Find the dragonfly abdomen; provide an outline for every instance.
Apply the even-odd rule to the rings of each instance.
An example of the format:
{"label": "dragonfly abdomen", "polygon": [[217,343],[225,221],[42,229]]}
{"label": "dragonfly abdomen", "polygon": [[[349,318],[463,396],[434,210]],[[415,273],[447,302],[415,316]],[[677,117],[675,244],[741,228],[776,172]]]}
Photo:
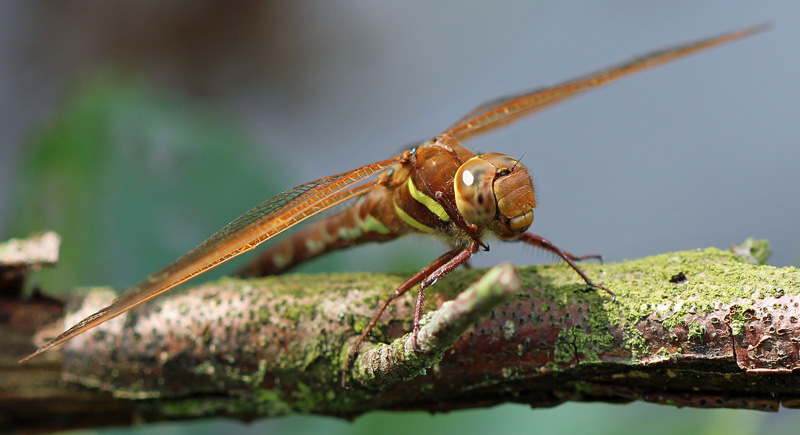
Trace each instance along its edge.
{"label": "dragonfly abdomen", "polygon": [[405,227],[399,224],[393,217],[391,189],[384,186],[378,187],[361,197],[356,203],[337,214],[325,218],[289,235],[271,246],[238,274],[242,277],[254,277],[280,274],[306,261],[329,252],[369,242],[381,242],[393,240],[408,232]]}

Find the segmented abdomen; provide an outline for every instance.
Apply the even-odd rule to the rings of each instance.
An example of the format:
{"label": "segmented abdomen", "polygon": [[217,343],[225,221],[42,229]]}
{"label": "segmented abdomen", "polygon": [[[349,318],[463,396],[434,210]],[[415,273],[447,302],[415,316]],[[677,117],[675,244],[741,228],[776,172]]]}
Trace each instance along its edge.
{"label": "segmented abdomen", "polygon": [[380,242],[393,240],[408,232],[408,227],[397,221],[393,214],[393,202],[391,189],[384,186],[379,186],[356,201],[356,203],[339,213],[313,223],[295,232],[273,244],[246,268],[239,272],[240,277],[254,277],[280,274],[306,261],[334,250],[345,248],[368,242]]}

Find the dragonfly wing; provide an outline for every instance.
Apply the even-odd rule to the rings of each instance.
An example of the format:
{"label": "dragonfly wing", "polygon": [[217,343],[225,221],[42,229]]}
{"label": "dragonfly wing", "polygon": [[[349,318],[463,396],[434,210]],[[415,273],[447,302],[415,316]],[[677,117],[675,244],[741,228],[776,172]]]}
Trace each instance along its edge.
{"label": "dragonfly wing", "polygon": [[24,362],[145,302],[251,249],[299,223],[338,204],[364,194],[377,185],[377,181],[356,186],[362,180],[378,173],[405,159],[404,154],[392,159],[367,165],[344,173],[319,179],[296,187],[281,193],[258,205],[223,228],[201,244],[162,270],[149,276],[122,294],[113,304],[82,320],[54,339],[41,347],[19,362]]}
{"label": "dragonfly wing", "polygon": [[745,37],[764,30],[768,25],[762,25],[724,34],[714,37],[649,53],[624,63],[550,87],[540,88],[529,92],[505,97],[490,101],[480,106],[446,130],[441,136],[450,136],[461,142],[479,134],[485,133],[510,123],[539,110],[548,107],[580,93],[634,73],[719,45]]}

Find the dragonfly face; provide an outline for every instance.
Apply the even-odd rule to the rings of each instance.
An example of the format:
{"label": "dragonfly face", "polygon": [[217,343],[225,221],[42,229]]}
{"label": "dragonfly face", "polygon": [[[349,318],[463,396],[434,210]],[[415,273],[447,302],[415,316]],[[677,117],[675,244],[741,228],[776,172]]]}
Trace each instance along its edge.
{"label": "dragonfly face", "polygon": [[533,208],[535,208],[535,199],[533,183],[529,172],[525,166],[517,160],[501,153],[490,153],[473,157],[459,167],[454,180],[455,199],[458,210],[468,224],[473,224],[479,227],[487,227],[503,240],[513,238],[525,232],[533,221]]}

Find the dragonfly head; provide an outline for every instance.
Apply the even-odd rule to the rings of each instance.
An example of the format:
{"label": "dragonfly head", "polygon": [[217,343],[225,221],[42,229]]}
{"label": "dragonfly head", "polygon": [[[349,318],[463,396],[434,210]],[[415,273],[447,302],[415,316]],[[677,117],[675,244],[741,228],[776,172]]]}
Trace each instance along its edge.
{"label": "dragonfly head", "polygon": [[535,208],[535,200],[533,183],[529,172],[525,166],[517,160],[503,154],[491,153],[473,157],[459,167],[456,173],[454,187],[457,208],[467,222],[481,227],[487,227],[501,238],[512,238],[526,231],[533,221],[533,208]]}

